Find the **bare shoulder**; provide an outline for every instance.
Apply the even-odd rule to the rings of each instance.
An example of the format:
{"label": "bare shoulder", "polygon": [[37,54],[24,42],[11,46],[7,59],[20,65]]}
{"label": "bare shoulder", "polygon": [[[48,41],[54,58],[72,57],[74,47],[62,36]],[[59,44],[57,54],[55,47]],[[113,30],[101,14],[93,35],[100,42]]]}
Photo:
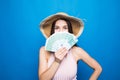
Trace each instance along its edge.
{"label": "bare shoulder", "polygon": [[73,51],[78,52],[84,50],[82,48],[75,46],[72,48]]}
{"label": "bare shoulder", "polygon": [[72,52],[73,54],[77,60],[77,61],[83,58],[84,55],[88,55],[86,51],[80,47],[75,46],[72,48]]}
{"label": "bare shoulder", "polygon": [[42,59],[43,57],[46,58],[47,61],[50,55],[50,52],[49,52],[45,50],[45,46],[42,46],[39,50],[39,54]]}
{"label": "bare shoulder", "polygon": [[39,52],[41,51],[45,51],[45,46],[41,46],[43,47],[40,47]]}
{"label": "bare shoulder", "polygon": [[76,46],[74,46],[74,48],[73,46],[71,50],[72,50],[73,57],[75,58],[76,62],[81,59],[81,54],[80,56],[81,52],[81,48]]}
{"label": "bare shoulder", "polygon": [[78,55],[82,54],[82,53],[86,51],[84,50],[80,47],[74,46],[72,49],[72,51],[76,53]]}

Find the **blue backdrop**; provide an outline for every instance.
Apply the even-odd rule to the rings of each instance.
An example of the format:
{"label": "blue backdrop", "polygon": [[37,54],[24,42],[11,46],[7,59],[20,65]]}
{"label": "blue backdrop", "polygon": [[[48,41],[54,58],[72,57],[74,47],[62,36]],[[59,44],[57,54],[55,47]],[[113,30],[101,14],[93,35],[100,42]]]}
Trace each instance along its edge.
{"label": "blue backdrop", "polygon": [[[120,59],[120,31],[119,33],[120,25],[120,5],[119,7],[120,1],[118,0],[1,0],[0,3],[0,80],[38,80],[38,56],[39,48],[44,45],[45,41],[44,37],[39,30],[39,24],[41,20],[50,15],[59,12],[65,12],[71,15],[81,18],[84,22],[85,26],[83,34],[79,37],[79,40],[78,45],[85,50],[94,58],[100,63],[103,69],[103,71],[99,78],[99,80],[119,80],[120,78],[119,74],[120,70],[119,67],[120,67],[119,63]],[[90,67],[83,62],[81,60],[78,64],[78,70],[77,79],[80,80],[88,80],[93,71]]]}

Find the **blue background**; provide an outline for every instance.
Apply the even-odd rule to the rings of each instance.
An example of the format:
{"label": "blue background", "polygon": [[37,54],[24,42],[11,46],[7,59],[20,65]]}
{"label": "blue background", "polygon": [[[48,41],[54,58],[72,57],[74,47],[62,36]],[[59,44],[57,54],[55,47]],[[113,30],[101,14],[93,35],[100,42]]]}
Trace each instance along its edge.
{"label": "blue background", "polygon": [[[39,29],[39,24],[41,20],[50,15],[59,12],[65,12],[76,17],[81,18],[84,22],[85,26],[84,31],[80,37],[79,36],[79,40],[78,45],[86,51],[95,59],[100,63],[103,69],[103,70],[99,78],[99,80],[119,80],[120,78],[119,74],[120,74],[119,64],[120,58],[120,31],[119,33],[120,25],[120,5],[119,7],[120,1],[118,0],[1,0],[0,3],[0,80],[38,80],[38,56],[39,48],[44,45],[45,41],[44,37],[41,33]],[[84,63],[85,62],[80,61],[78,64],[78,70],[77,79],[80,80],[88,80],[93,71],[89,66]]]}

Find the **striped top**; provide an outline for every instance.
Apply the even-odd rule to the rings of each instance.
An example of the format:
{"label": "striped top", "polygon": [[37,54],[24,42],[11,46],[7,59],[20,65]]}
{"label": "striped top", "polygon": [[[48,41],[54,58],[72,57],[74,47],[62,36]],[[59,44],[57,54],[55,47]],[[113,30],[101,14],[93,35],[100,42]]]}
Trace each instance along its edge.
{"label": "striped top", "polygon": [[[70,50],[67,54],[67,55],[63,60],[59,66],[59,67],[54,76],[52,80],[78,80],[76,79],[77,75],[76,77],[77,71],[77,64]],[[54,55],[51,53],[50,59],[48,61],[48,69],[54,61],[55,59]]]}

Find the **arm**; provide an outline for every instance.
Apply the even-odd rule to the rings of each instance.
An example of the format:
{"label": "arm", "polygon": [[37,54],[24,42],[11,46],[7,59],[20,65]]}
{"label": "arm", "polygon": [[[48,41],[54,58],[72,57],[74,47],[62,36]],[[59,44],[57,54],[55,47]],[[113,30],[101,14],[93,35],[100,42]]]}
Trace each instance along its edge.
{"label": "arm", "polygon": [[86,63],[92,68],[94,69],[94,71],[89,80],[97,80],[97,79],[102,71],[102,68],[97,61],[92,58],[92,57],[88,55],[89,54],[82,49],[77,47],[76,46],[75,52],[76,50],[78,60],[80,60],[80,59],[84,61]]}
{"label": "arm", "polygon": [[40,50],[40,56],[39,57],[40,61],[38,62],[40,62],[39,67],[39,79],[42,80],[51,80],[54,76],[58,68],[61,61],[64,57],[66,53],[66,51],[67,50],[63,49],[58,50],[55,54],[55,58],[56,56],[55,60],[49,68],[47,67],[48,65],[46,57],[45,53],[46,54],[47,54],[47,50],[46,52],[43,46]]}
{"label": "arm", "polygon": [[57,70],[59,66],[59,63],[55,61],[54,61],[51,66],[51,67],[47,69],[41,74],[40,75],[40,80],[51,80],[55,74],[55,73]]}

